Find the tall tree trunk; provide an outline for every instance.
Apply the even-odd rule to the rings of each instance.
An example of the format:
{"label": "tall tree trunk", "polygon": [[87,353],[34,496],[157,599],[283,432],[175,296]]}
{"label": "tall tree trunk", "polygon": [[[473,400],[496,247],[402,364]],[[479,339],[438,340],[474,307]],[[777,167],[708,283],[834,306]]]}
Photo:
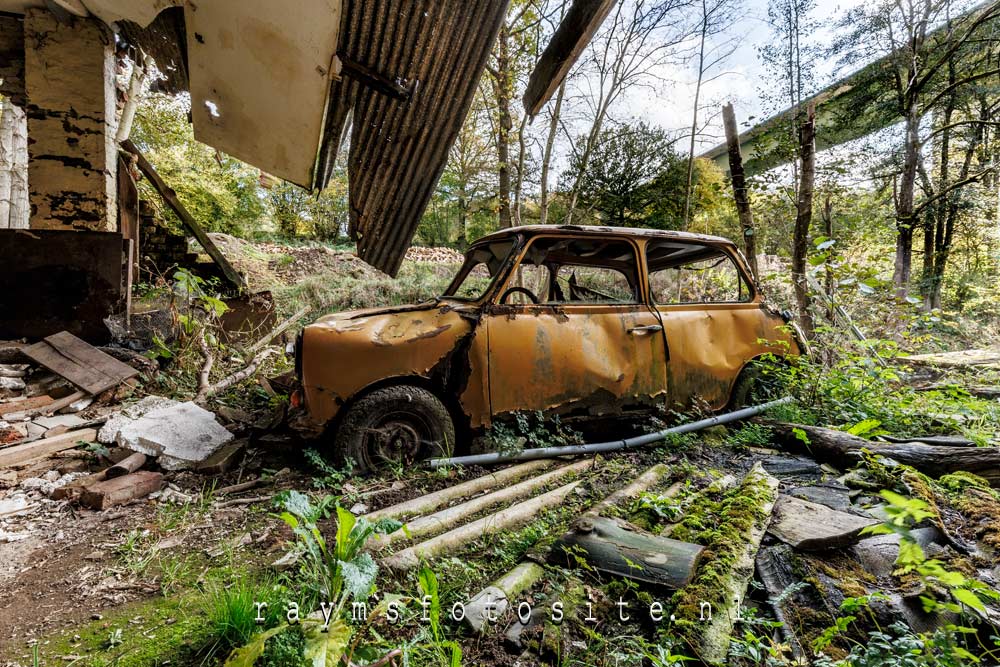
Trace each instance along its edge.
{"label": "tall tree trunk", "polygon": [[750,266],[754,279],[759,279],[759,273],[757,260],[756,239],[754,224],[748,194],[739,141],[739,134],[734,109],[730,103],[723,106],[723,117],[728,150],[731,178],[735,202],[744,242],[745,254]]}
{"label": "tall tree trunk", "polygon": [[813,195],[815,176],[815,106],[809,103],[804,120],[800,127],[799,155],[801,163],[799,191],[793,241],[792,278],[798,309],[799,322],[807,338],[812,338],[814,326],[810,309],[811,301],[806,276],[806,256],[808,245],[808,238],[812,217]]}
{"label": "tall tree trunk", "polygon": [[[833,270],[831,265],[835,249],[831,248],[831,255],[827,260],[825,270],[825,282],[824,287],[826,295],[826,315],[827,319],[831,324],[835,323],[836,312],[835,307],[835,282]],[[828,192],[825,197],[822,215],[824,226],[824,235],[828,239],[833,239],[834,230],[833,228],[832,205],[831,195]]]}
{"label": "tall tree trunk", "polygon": [[497,142],[498,170],[498,214],[500,228],[507,228],[511,227],[511,187],[510,164],[510,133],[513,127],[510,107],[512,94],[512,77],[510,55],[510,35],[506,24],[501,27],[496,46],[496,71],[494,75],[494,92],[498,108]]}
{"label": "tall tree trunk", "polygon": [[528,117],[527,114],[523,114],[518,130],[518,148],[517,175],[515,180],[513,193],[514,201],[512,212],[512,222],[514,226],[518,226],[522,225],[522,210],[524,171],[526,152],[526,145],[524,132]]}
{"label": "tall tree trunk", "polygon": [[15,120],[14,115],[14,106],[9,99],[3,99],[0,114],[0,229],[10,228],[11,181],[14,164],[13,137]]}
{"label": "tall tree trunk", "polygon": [[893,282],[897,298],[904,299],[908,294],[912,268],[912,249],[914,230],[915,190],[920,148],[919,127],[920,119],[917,106],[914,102],[906,115],[903,168],[900,175],[896,217],[897,230]]}
{"label": "tall tree trunk", "polygon": [[126,98],[122,110],[116,135],[116,140],[119,144],[129,138],[135,115],[142,97],[144,85],[153,62],[152,58],[140,53],[141,62],[137,61],[133,62],[133,67],[126,93]]}
{"label": "tall tree trunk", "polygon": [[549,127],[541,165],[540,186],[540,215],[539,224],[547,224],[550,199],[548,184],[549,173],[555,141],[558,131],[561,109],[566,87],[566,79],[564,79],[558,90],[557,95],[551,113]]}
{"label": "tall tree trunk", "polygon": [[700,94],[704,72],[705,45],[708,27],[708,10],[706,0],[702,0],[702,16],[698,57],[698,74],[694,99],[687,166],[684,215],[683,222],[683,230],[687,229],[690,222],[690,217],[695,156],[695,148],[700,98]]}

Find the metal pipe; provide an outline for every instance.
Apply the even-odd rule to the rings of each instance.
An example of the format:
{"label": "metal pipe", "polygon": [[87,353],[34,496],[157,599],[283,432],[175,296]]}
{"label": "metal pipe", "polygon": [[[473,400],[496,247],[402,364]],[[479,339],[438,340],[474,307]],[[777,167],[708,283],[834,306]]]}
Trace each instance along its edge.
{"label": "metal pipe", "polygon": [[487,465],[571,455],[582,455],[593,454],[645,446],[660,441],[673,434],[680,434],[698,431],[709,427],[733,422],[760,414],[772,408],[788,404],[794,401],[793,397],[787,396],[773,401],[665,429],[655,433],[630,438],[599,443],[527,449],[515,454],[492,453],[446,458],[428,459],[427,464],[431,469],[454,465]]}

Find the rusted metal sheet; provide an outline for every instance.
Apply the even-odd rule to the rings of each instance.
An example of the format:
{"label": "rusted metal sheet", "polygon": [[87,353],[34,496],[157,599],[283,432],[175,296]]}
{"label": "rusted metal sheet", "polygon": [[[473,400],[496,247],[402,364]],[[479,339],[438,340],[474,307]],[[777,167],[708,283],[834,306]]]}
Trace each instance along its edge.
{"label": "rusted metal sheet", "polygon": [[399,100],[370,88],[345,75],[332,84],[325,133],[326,140],[317,165],[317,185],[325,185],[330,178],[345,124],[353,116],[349,156],[350,230],[358,242],[358,254],[369,263],[395,276],[448,157],[448,152],[464,120],[494,40],[505,15],[509,0],[345,0],[339,52],[354,62],[389,79],[403,82],[414,91],[408,100]]}
{"label": "rusted metal sheet", "polygon": [[[548,226],[516,228],[488,236],[473,246],[468,256],[475,257],[485,248],[514,245],[479,298],[444,297],[430,304],[329,315],[305,329],[300,347],[301,377],[310,418],[319,425],[331,423],[345,405],[372,388],[411,382],[431,389],[475,430],[520,410],[593,417],[635,408],[688,408],[695,400],[716,410],[726,406],[738,377],[748,362],[767,353],[798,355],[799,345],[782,318],[766,306],[755,288],[745,302],[655,305],[650,295],[645,259],[647,244],[665,240],[690,245],[694,258],[705,254],[705,248],[731,259],[746,281],[751,281],[746,265],[730,240],[678,232]],[[609,239],[619,247],[631,248],[638,263],[637,304],[568,302],[541,305],[500,303],[501,297],[518,279],[518,263],[534,249],[533,239]]]}
{"label": "rusted metal sheet", "polygon": [[[488,407],[485,390],[486,367],[473,367],[472,361],[483,363],[485,350],[484,340],[475,341],[474,321],[461,311],[450,306],[432,304],[428,306],[362,310],[326,316],[305,329],[301,346],[313,351],[302,369],[302,383],[312,419],[319,423],[326,423],[336,415],[342,405],[363,390],[394,380],[398,382],[432,382],[442,389],[448,387],[453,378],[464,378],[463,386],[450,386],[460,395],[470,414],[481,415]],[[461,371],[452,364],[462,364]]]}

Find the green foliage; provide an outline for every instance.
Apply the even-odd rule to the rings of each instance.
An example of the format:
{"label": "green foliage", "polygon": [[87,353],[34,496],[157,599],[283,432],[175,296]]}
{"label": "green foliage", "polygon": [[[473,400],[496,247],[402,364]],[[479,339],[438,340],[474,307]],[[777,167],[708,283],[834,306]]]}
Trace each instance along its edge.
{"label": "green foliage", "polygon": [[438,584],[436,576],[429,567],[423,566],[418,573],[418,580],[420,588],[422,594],[430,598],[428,616],[434,650],[439,654],[442,662],[454,667],[461,667],[462,651],[457,642],[444,639],[441,627],[440,614],[440,601],[438,593]]}
{"label": "green foliage", "polygon": [[272,640],[267,642],[263,652],[257,660],[256,667],[306,667],[304,655],[306,640],[301,627],[293,626],[274,636]]}
{"label": "green foliage", "polygon": [[454,277],[457,267],[445,264],[426,264],[405,262],[396,279],[381,275],[376,277],[364,276],[345,276],[342,272],[309,276],[293,285],[275,287],[272,291],[277,302],[285,304],[284,309],[290,313],[306,305],[311,306],[316,314],[386,306],[420,303],[441,295]]}
{"label": "green foliage", "polygon": [[486,435],[493,449],[505,454],[514,454],[523,450],[554,446],[565,446],[583,443],[582,434],[564,424],[558,414],[547,419],[541,411],[514,411],[514,422],[495,422],[489,429]]}
{"label": "green foliage", "polygon": [[[227,586],[218,585],[211,591],[207,604],[206,612],[219,648],[223,652],[247,644],[260,631],[277,626],[280,619],[280,610],[283,606],[282,589],[266,579],[259,581],[252,580],[247,577],[241,577]],[[267,620],[263,623],[257,623],[258,611],[257,602],[267,604],[266,610],[262,608],[262,616]]]}
{"label": "green foliage", "polygon": [[[254,230],[263,223],[265,211],[258,193],[258,170],[195,140],[187,115],[190,108],[190,98],[186,95],[174,97],[151,93],[140,104],[132,131],[132,139],[158,171],[165,182],[176,191],[179,198],[195,219],[209,231],[239,233]],[[162,201],[147,182],[141,181],[142,198],[158,204]],[[179,228],[180,224],[166,207],[162,205],[160,213]]]}
{"label": "green foliage", "polygon": [[[301,582],[314,593],[308,604],[318,600],[324,605],[330,605],[329,622],[311,618],[302,619],[304,640],[303,654],[306,661],[315,667],[338,667],[343,659],[349,662],[354,630],[345,620],[344,607],[349,600],[364,602],[375,592],[378,568],[370,554],[361,550],[368,538],[377,533],[383,534],[400,529],[401,523],[387,519],[372,523],[363,518],[358,518],[337,504],[335,498],[327,496],[314,505],[308,496],[293,490],[284,494],[277,500],[285,510],[278,516],[293,530],[301,556]],[[264,652],[268,640],[290,627],[285,623],[255,635],[231,653],[225,667],[252,667]],[[316,522],[330,514],[332,506],[337,524],[333,542],[329,544]],[[369,620],[384,612],[387,605],[382,604],[369,616]]]}
{"label": "green foliage", "polygon": [[729,442],[740,447],[764,447],[770,445],[774,430],[766,425],[752,422],[748,422],[743,424],[728,437]]}
{"label": "green foliage", "polygon": [[896,534],[900,536],[899,553],[897,557],[895,575],[915,574],[922,581],[931,585],[927,590],[933,590],[933,585],[943,587],[955,601],[941,601],[928,594],[919,596],[925,611],[948,611],[961,614],[964,606],[979,611],[985,611],[983,599],[1000,600],[1000,595],[981,582],[954,570],[949,570],[941,560],[927,557],[911,533],[911,527],[936,515],[924,500],[905,497],[888,490],[883,490],[880,494],[887,503],[884,510],[888,518],[881,523],[867,528],[863,531],[870,534]]}
{"label": "green foliage", "polygon": [[352,469],[349,464],[343,469],[339,469],[330,464],[322,454],[314,449],[308,448],[302,451],[306,460],[315,471],[313,478],[313,485],[318,489],[338,489],[352,476]]}
{"label": "green foliage", "polygon": [[[687,186],[687,159],[674,149],[674,141],[665,130],[642,122],[602,131],[584,172],[580,174],[582,156],[576,154],[561,179],[567,186],[580,176],[579,203],[581,208],[592,210],[602,222],[619,226],[648,226],[665,229],[677,229],[683,224],[685,194]],[[711,163],[699,160],[695,163],[693,213],[718,209],[724,192],[721,175]]]}

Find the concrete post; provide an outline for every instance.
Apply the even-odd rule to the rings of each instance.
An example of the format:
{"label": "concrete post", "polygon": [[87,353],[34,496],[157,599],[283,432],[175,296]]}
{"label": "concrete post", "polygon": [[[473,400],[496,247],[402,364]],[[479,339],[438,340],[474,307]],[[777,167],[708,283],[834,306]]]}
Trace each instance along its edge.
{"label": "concrete post", "polygon": [[46,9],[28,9],[24,20],[26,112],[28,123],[29,151],[30,225],[31,229],[61,229],[117,231],[116,199],[117,148],[115,144],[116,108],[114,38],[107,28],[95,20],[74,17],[63,22]]}

